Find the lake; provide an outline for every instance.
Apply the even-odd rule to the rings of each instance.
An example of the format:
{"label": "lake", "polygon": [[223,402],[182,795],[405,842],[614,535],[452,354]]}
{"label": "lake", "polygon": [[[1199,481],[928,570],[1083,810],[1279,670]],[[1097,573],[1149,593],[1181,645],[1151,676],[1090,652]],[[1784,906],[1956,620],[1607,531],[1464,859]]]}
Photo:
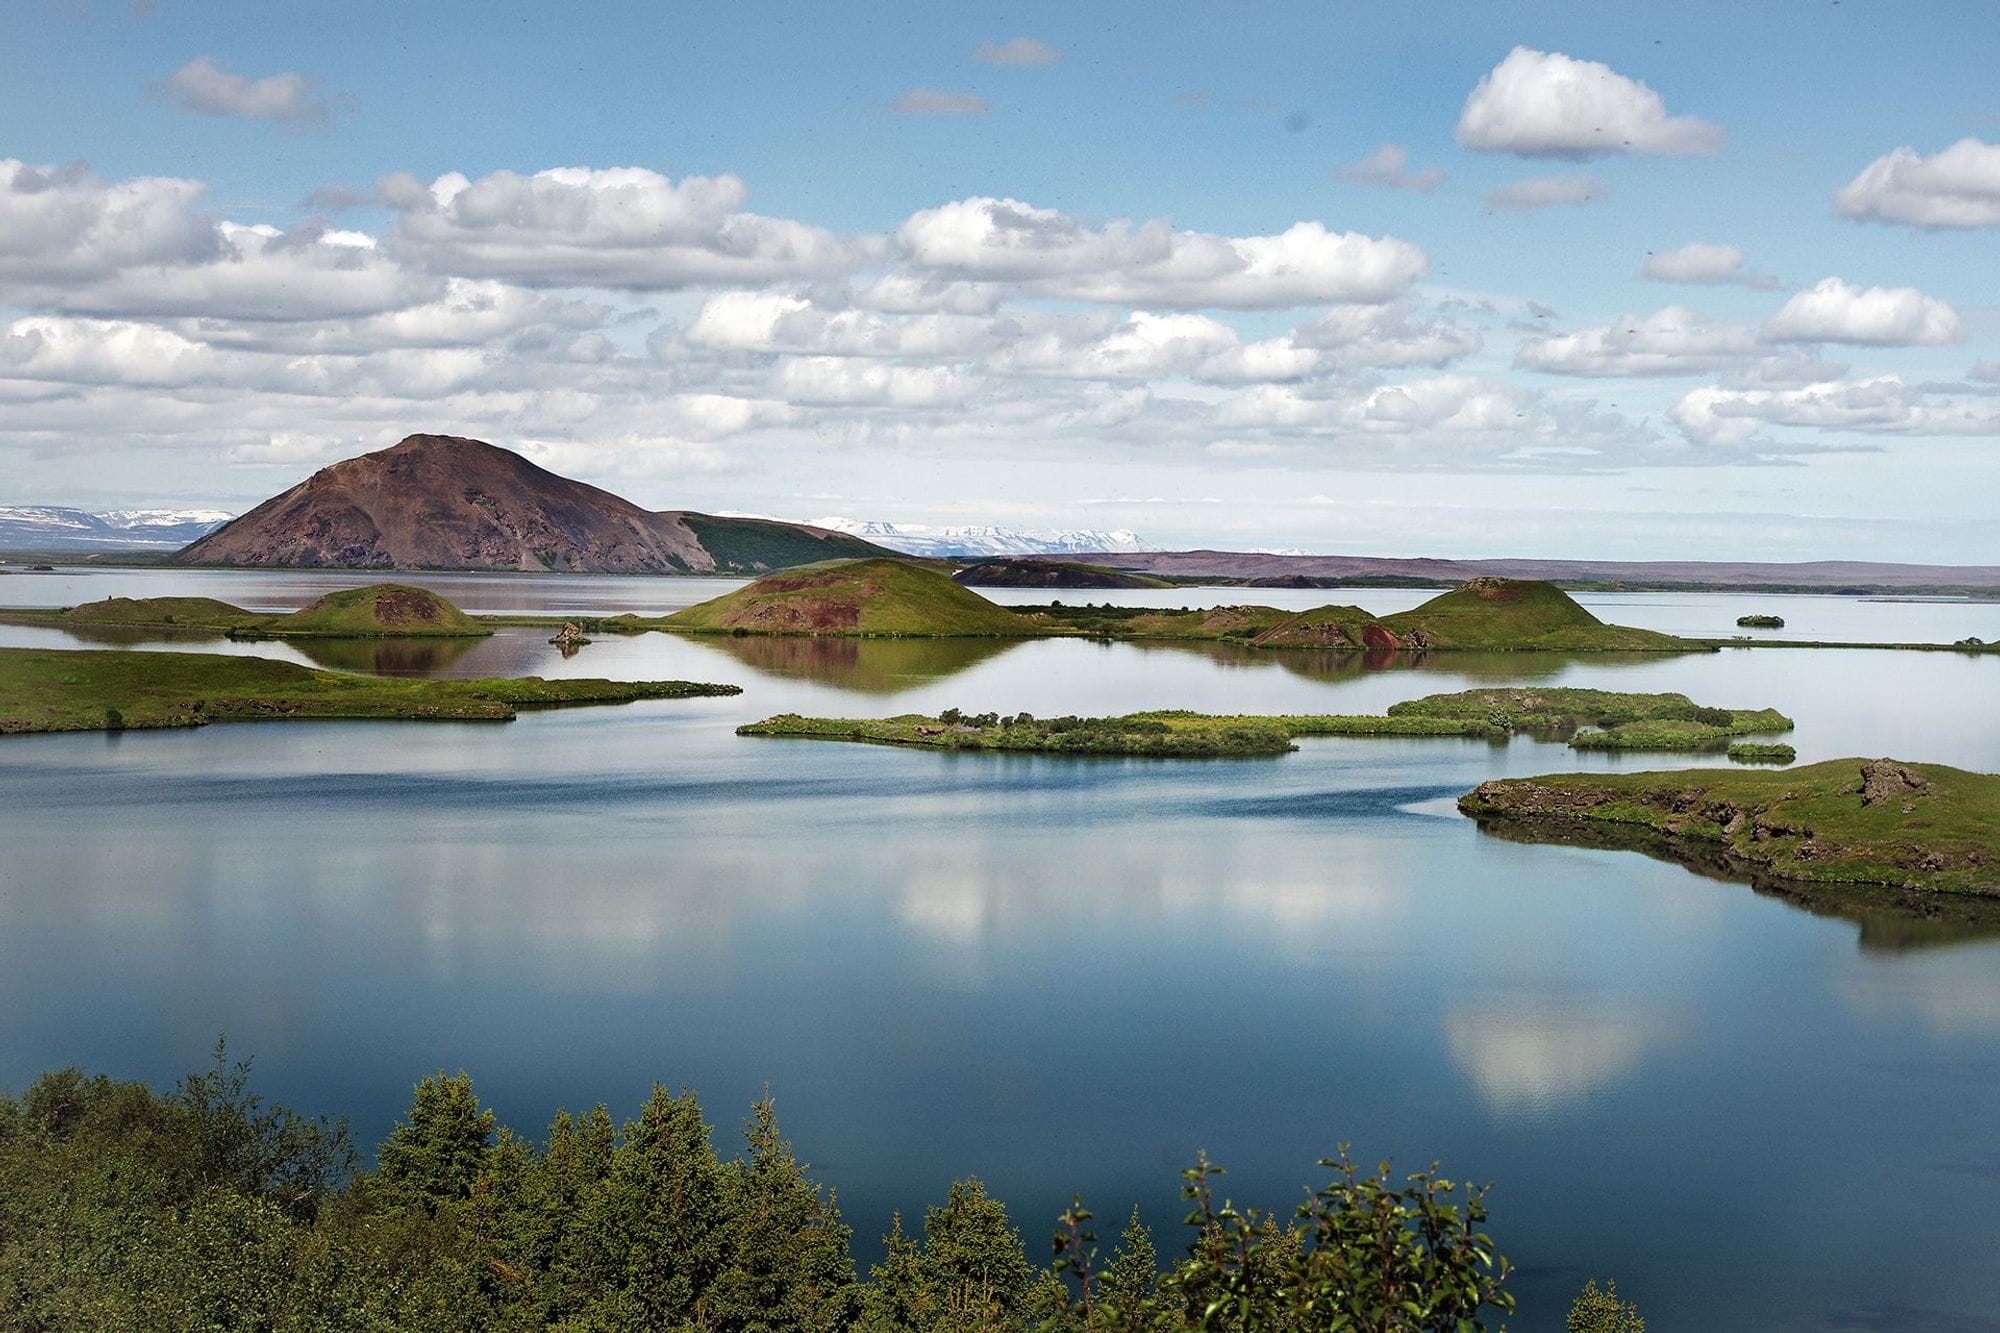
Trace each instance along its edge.
{"label": "lake", "polygon": [[[897,1207],[912,1215],[975,1172],[1005,1200],[1039,1262],[1055,1214],[1079,1191],[1110,1233],[1137,1201],[1167,1254],[1182,1244],[1177,1172],[1205,1147],[1236,1201],[1289,1208],[1335,1148],[1494,1183],[1492,1234],[1519,1270],[1517,1329],[1556,1329],[1585,1276],[1613,1276],[1657,1329],[1999,1329],[2000,938],[1863,913],[1823,914],[1633,854],[1507,843],[1454,814],[1451,799],[1490,776],[1714,764],[1716,757],[1586,755],[1535,741],[1319,739],[1280,759],[1191,762],[981,755],[735,738],[736,724],[784,711],[862,716],[946,708],[1090,714],[1169,706],[1233,712],[1368,712],[1425,693],[1512,682],[1684,691],[1701,703],[1789,712],[1801,761],[1874,754],[2000,771],[2000,660],[1949,653],[1736,650],[1673,658],[1444,654],[1383,670],[1346,655],[1115,644],[604,638],[565,660],[539,631],[511,630],[468,646],[173,643],[399,672],[693,678],[741,683],[742,696],[527,715],[512,724],[302,723],[0,741],[0,1087],[66,1063],[164,1084],[202,1063],[218,1032],[255,1059],[263,1091],[305,1109],[349,1113],[364,1144],[379,1140],[423,1073],[466,1068],[505,1122],[538,1134],[559,1104],[634,1113],[651,1080],[698,1087],[722,1145],[768,1083],[787,1134],[838,1195],[865,1264]],[[1615,623],[1723,637],[1750,611],[1784,615],[1787,636],[1889,642],[2000,638],[2000,604],[1707,594],[1604,594],[1579,599]],[[0,604],[61,605],[112,595],[200,594],[279,611],[358,580],[353,575],[99,570],[0,578]],[[727,580],[413,576],[470,609],[660,612],[736,586]],[[1004,601],[1416,605],[1420,590],[992,593]],[[0,645],[85,646],[59,631],[0,627]]]}

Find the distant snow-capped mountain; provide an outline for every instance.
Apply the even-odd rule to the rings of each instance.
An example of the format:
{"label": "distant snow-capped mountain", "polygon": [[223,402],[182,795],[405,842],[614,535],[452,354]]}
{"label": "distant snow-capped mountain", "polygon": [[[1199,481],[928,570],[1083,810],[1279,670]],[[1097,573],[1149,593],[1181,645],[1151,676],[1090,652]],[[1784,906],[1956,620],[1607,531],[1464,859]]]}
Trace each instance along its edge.
{"label": "distant snow-capped mountain", "polygon": [[1151,549],[1132,531],[1054,530],[1021,531],[993,526],[944,527],[828,517],[812,520],[812,525],[853,535],[897,551],[926,557],[953,558],[1131,551]]}
{"label": "distant snow-capped mountain", "polygon": [[57,506],[0,506],[0,549],[48,551],[78,549],[176,549],[214,530],[233,516],[223,511],[150,509],[92,512]]}

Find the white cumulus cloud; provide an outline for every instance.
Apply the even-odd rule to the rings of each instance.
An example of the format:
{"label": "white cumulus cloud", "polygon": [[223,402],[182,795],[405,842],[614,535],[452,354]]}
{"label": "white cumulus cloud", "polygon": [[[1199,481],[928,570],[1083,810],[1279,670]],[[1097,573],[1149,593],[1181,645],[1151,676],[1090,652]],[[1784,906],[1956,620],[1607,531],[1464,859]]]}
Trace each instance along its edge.
{"label": "white cumulus cloud", "polygon": [[1706,374],[1729,368],[1765,353],[1753,330],[1741,325],[1711,325],[1687,307],[1669,306],[1649,316],[1623,315],[1609,324],[1524,342],[1517,351],[1515,366],[1546,373],[1588,377],[1645,377]]}
{"label": "white cumulus cloud", "polygon": [[1341,169],[1337,174],[1339,179],[1357,184],[1427,193],[1446,180],[1446,173],[1435,167],[1428,167],[1416,172],[1410,172],[1407,150],[1400,145],[1389,143],[1380,146],[1366,157]]}
{"label": "white cumulus cloud", "polygon": [[591,286],[629,290],[668,289],[704,285],[759,285],[788,278],[840,274],[865,263],[871,247],[865,239],[845,239],[809,224],[740,211],[748,189],[736,176],[669,178],[646,169],[567,167],[524,175],[502,170],[475,181],[451,172],[426,185],[407,175],[384,177],[377,193],[400,213],[395,236],[397,249],[434,268],[460,276],[504,278],[528,286]]}
{"label": "white cumulus cloud", "polygon": [[1962,331],[1959,316],[1949,304],[1912,288],[1857,288],[1834,276],[1792,297],[1764,326],[1763,337],[1776,342],[1832,342],[1880,346],[1936,345],[1955,341]]}
{"label": "white cumulus cloud", "polygon": [[1671,250],[1649,255],[1642,266],[1642,276],[1656,281],[1700,285],[1738,285],[1760,290],[1770,290],[1781,286],[1775,277],[1749,270],[1747,254],[1740,248],[1732,245],[1695,242]]}
{"label": "white cumulus cloud", "polygon": [[1019,36],[1003,42],[984,41],[974,51],[972,59],[978,62],[997,66],[1023,68],[1049,66],[1061,60],[1059,51],[1045,43],[1031,37]]}
{"label": "white cumulus cloud", "polygon": [[991,109],[982,97],[972,92],[946,91],[917,87],[905,92],[893,105],[893,110],[902,115],[983,115]]}
{"label": "white cumulus cloud", "polygon": [[329,122],[333,116],[330,101],[317,95],[317,83],[301,74],[285,72],[254,80],[225,70],[204,54],[179,69],[161,85],[161,90],[170,101],[189,112],[228,118],[273,120],[295,124]]}
{"label": "white cumulus cloud", "polygon": [[895,235],[911,266],[953,278],[1021,283],[1036,294],[1101,302],[1173,307],[1279,308],[1304,304],[1391,301],[1426,272],[1429,260],[1418,246],[1396,238],[1333,232],[1317,221],[1299,222],[1278,235],[1237,237],[1178,231],[1161,220],[1135,226],[1119,220],[1097,227],[1067,214],[1009,199],[977,197],[914,213]]}
{"label": "white cumulus cloud", "polygon": [[1846,217],[1907,224],[1927,228],[1967,228],[2000,227],[2000,147],[1967,136],[1927,159],[1905,145],[1875,160],[1832,196],[1835,211]]}
{"label": "white cumulus cloud", "polygon": [[1511,183],[1489,194],[1485,200],[1490,207],[1510,211],[1528,211],[1553,206],[1579,206],[1597,202],[1606,192],[1603,182],[1590,173],[1575,173],[1569,175],[1527,179]]}
{"label": "white cumulus cloud", "polygon": [[1644,83],[1620,74],[1601,63],[1518,46],[1475,87],[1465,103],[1457,127],[1457,141],[1469,148],[1526,156],[1584,158],[1603,154],[1634,153],[1668,156],[1701,156],[1720,152],[1725,134],[1720,127],[1692,116],[1668,116],[1662,97]]}

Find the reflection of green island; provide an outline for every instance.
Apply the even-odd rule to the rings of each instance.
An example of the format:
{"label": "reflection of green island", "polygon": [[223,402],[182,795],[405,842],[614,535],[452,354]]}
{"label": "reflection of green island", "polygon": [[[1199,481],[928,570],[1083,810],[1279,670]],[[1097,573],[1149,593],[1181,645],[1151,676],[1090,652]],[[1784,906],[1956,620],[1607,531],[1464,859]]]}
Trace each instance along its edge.
{"label": "reflection of green island", "polygon": [[[1208,715],[1177,709],[1098,718],[963,713],[954,709],[935,716],[908,714],[882,719],[814,718],[789,713],[738,728],[738,735],[839,740],[930,748],[1050,753],[1201,757],[1280,754],[1294,749],[1293,739],[1304,736],[1505,738],[1519,731],[1557,740],[1564,735],[1588,736],[1631,727],[1632,739],[1618,748],[1688,749],[1687,734],[1712,734],[1725,742],[1733,724],[1764,731],[1788,729],[1792,723],[1771,710],[1737,712],[1702,708],[1679,694],[1640,695],[1588,690],[1486,690],[1433,696],[1392,706],[1385,715]],[[1693,720],[1692,714],[1721,721]]]}
{"label": "reflection of green island", "polygon": [[1078,562],[1013,558],[978,561],[959,571],[953,578],[964,586],[1101,589],[1156,589],[1176,586],[1166,580],[1101,566]]}
{"label": "reflection of green island", "polygon": [[330,593],[298,611],[280,615],[259,614],[215,599],[196,597],[113,598],[54,611],[10,610],[0,613],[0,621],[60,628],[77,627],[219,632],[235,639],[421,637],[485,637],[493,631],[439,596],[425,589],[396,584],[378,584]]}
{"label": "reflection of green island", "polygon": [[1580,774],[1489,781],[1461,799],[1459,808],[1485,826],[1514,839],[1626,846],[1677,861],[1769,879],[1817,884],[1890,886],[1908,891],[2000,898],[2000,850],[1993,833],[2000,825],[2000,776],[1890,760],[1842,759],[1780,772],[1706,770],[1606,775]]}
{"label": "reflection of green island", "polygon": [[509,720],[522,709],[739,693],[738,687],[678,681],[632,682],[580,679],[423,680],[355,676],[254,657],[174,652],[0,648],[0,734],[199,726],[210,722],[303,719]]}
{"label": "reflection of green island", "polygon": [[1560,590],[1546,583],[1482,578],[1397,615],[1378,617],[1356,606],[1327,606],[1299,613],[1254,605],[1187,610],[1051,605],[1010,609],[988,602],[934,568],[909,562],[879,559],[829,562],[774,574],[719,598],[641,625],[691,633],[917,637],[1082,635],[1134,640],[1213,641],[1277,649],[1693,652],[1708,646],[1649,631],[1606,625]]}
{"label": "reflection of green island", "polygon": [[1016,647],[1019,640],[968,638],[911,639],[752,635],[702,636],[699,643],[762,675],[784,679],[807,680],[855,692],[889,695],[930,683],[965,670]]}

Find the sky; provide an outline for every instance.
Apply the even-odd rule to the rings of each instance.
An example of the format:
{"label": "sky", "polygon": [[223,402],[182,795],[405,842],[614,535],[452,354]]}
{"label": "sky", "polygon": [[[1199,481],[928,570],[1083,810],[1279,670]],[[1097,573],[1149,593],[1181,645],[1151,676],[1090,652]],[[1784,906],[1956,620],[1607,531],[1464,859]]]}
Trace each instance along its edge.
{"label": "sky", "polygon": [[0,11],[0,503],[244,509],[326,464],[423,432],[475,435],[652,507],[921,524],[1135,530],[1149,545],[1390,555],[2000,562],[2000,16],[1989,3],[1740,5],[1210,3],[451,3],[15,0]]}

